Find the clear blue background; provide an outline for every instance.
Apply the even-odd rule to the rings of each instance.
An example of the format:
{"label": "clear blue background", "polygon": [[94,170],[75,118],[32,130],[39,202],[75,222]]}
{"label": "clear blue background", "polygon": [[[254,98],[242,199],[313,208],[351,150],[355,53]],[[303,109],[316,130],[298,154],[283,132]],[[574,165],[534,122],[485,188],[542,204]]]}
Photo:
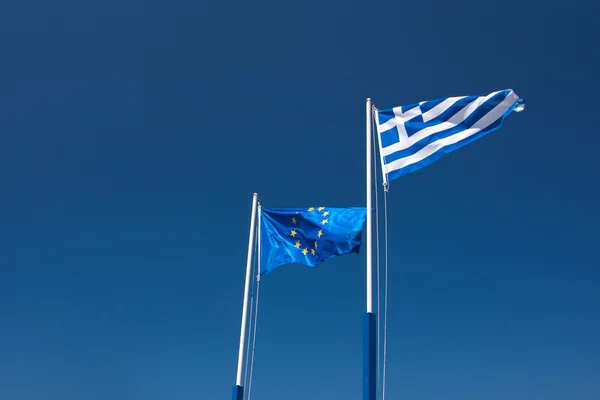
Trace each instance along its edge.
{"label": "clear blue background", "polygon": [[[106,0],[101,2],[20,0],[2,2],[0,12],[0,400],[228,399],[235,379],[244,275],[252,192],[258,192],[265,207],[364,206],[364,109],[367,96],[381,109],[446,96],[480,94],[511,87],[527,101],[526,111],[509,117],[503,128],[420,171],[393,182],[389,196],[389,252],[388,399],[527,400],[600,399],[599,242],[598,94],[600,89],[596,2],[382,1],[223,2]],[[340,257],[314,269],[294,265],[280,268],[262,282],[252,399],[260,400],[361,399],[361,322],[365,307],[365,253],[358,255]]]}

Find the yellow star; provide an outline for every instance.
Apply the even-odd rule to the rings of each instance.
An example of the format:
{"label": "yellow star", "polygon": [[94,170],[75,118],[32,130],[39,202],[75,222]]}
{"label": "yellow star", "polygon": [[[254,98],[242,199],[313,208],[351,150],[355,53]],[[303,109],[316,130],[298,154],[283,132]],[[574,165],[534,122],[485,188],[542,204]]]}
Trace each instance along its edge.
{"label": "yellow star", "polygon": [[311,254],[314,255],[315,255],[315,249],[311,249]]}
{"label": "yellow star", "polygon": [[326,212],[323,213],[323,217],[325,217],[330,214],[327,210]]}
{"label": "yellow star", "polygon": [[323,234],[323,233],[321,229],[318,233],[318,237],[320,238]]}
{"label": "yellow star", "polygon": [[310,212],[314,211],[314,207],[311,207],[307,210]]}
{"label": "yellow star", "polygon": [[325,207],[320,207],[319,206],[318,211],[322,211],[324,208]]}
{"label": "yellow star", "polygon": [[300,248],[301,244],[300,241],[297,241],[295,245],[296,248]]}
{"label": "yellow star", "polygon": [[293,237],[296,237],[294,236],[298,233],[294,230],[292,230],[290,235]]}
{"label": "yellow star", "polygon": [[322,220],[321,224],[324,225],[328,222],[328,219],[323,219],[325,220]]}
{"label": "yellow star", "polygon": [[292,217],[292,223],[295,224],[297,223],[297,221],[295,217]]}
{"label": "yellow star", "polygon": [[306,248],[305,249],[304,248],[302,252],[305,256],[308,252],[308,249]]}

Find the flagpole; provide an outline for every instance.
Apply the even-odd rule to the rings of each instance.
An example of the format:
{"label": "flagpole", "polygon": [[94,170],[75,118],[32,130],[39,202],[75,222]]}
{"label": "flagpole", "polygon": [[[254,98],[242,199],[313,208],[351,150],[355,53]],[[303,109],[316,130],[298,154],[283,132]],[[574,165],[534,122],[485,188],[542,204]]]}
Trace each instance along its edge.
{"label": "flagpole", "polygon": [[247,312],[248,306],[249,290],[251,275],[252,258],[255,232],[255,225],[257,206],[258,196],[255,192],[253,196],[252,208],[248,249],[246,271],[244,295],[242,315],[241,326],[239,349],[237,370],[236,385],[233,387],[232,400],[242,400],[244,390],[242,384],[242,374],[244,355],[244,348],[247,323]]}
{"label": "flagpole", "polygon": [[371,160],[372,150],[372,103],[370,98],[367,98],[366,103],[366,212],[366,285],[367,283],[366,293],[367,297],[366,304],[367,311],[364,317],[363,324],[363,400],[376,400],[376,316],[373,312],[372,275],[372,206]]}

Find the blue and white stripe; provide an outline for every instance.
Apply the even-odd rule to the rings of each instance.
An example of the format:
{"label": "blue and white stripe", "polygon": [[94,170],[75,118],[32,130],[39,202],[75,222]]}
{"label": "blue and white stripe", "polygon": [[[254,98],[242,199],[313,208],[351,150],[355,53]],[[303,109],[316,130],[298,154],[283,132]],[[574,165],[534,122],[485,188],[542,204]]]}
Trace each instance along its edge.
{"label": "blue and white stripe", "polygon": [[384,182],[388,182],[399,177],[422,168],[434,162],[443,156],[499,128],[506,117],[513,111],[522,111],[524,103],[510,88],[483,96],[471,96],[453,97],[421,102],[417,104],[396,107],[385,110],[374,110],[375,114]]}

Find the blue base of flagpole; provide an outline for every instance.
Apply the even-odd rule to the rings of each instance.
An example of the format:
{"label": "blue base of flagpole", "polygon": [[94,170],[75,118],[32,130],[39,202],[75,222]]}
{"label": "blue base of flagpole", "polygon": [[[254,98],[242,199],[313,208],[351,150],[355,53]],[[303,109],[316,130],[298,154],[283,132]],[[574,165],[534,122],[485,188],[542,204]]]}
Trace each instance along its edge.
{"label": "blue base of flagpole", "polygon": [[376,400],[376,342],[377,338],[376,333],[376,315],[373,313],[365,313],[363,321],[363,400]]}
{"label": "blue base of flagpole", "polygon": [[242,400],[243,398],[244,387],[240,386],[237,385],[233,387],[232,396],[232,400]]}

